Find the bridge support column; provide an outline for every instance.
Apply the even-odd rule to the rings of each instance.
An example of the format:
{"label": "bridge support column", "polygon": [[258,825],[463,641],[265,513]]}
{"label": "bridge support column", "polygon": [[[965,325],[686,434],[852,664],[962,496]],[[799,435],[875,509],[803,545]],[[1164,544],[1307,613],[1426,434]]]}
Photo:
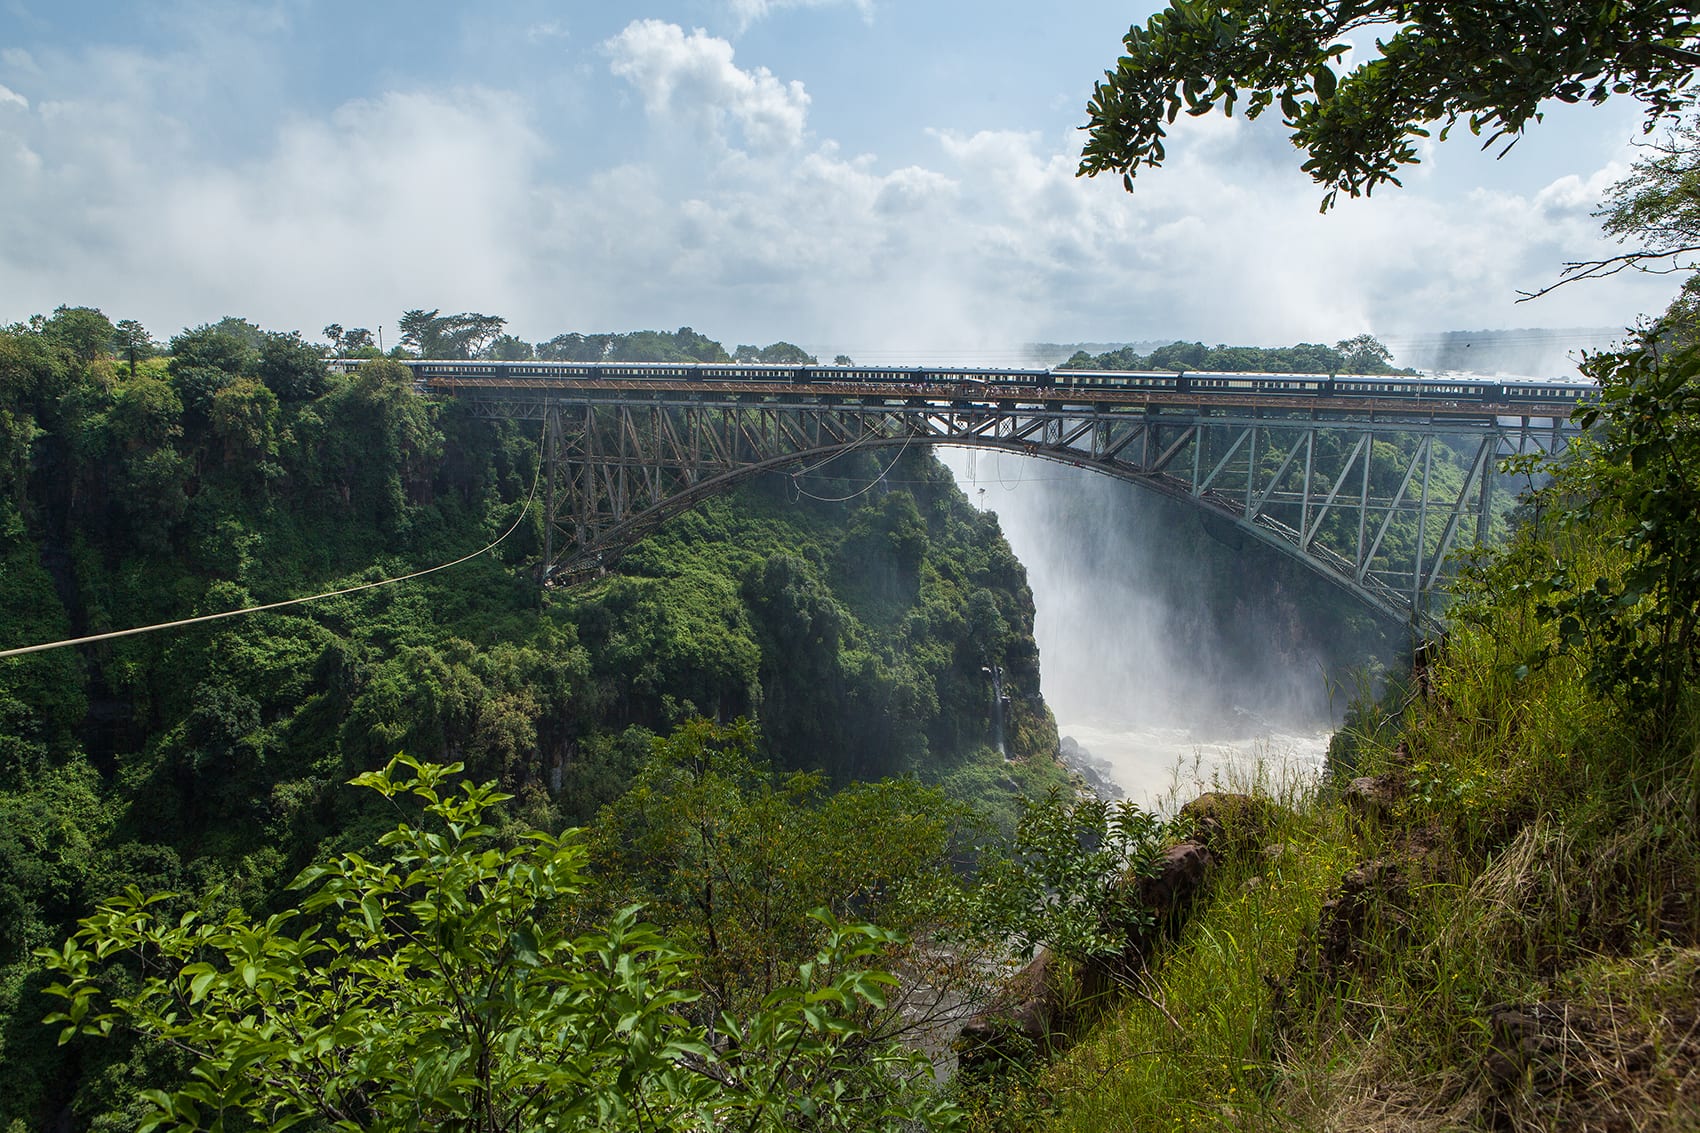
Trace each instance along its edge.
{"label": "bridge support column", "polygon": [[540,458],[545,463],[546,487],[543,518],[543,555],[538,567],[539,582],[546,582],[554,560],[554,543],[555,525],[559,434],[560,430],[558,406],[550,405],[545,411],[543,423],[543,433]]}

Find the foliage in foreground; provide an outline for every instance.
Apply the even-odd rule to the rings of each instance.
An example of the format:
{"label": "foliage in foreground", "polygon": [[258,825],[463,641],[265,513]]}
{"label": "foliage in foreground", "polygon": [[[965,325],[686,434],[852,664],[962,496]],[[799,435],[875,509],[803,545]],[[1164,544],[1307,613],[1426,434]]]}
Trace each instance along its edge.
{"label": "foliage in foreground", "polygon": [[62,980],[49,990],[66,1001],[61,1042],[131,1027],[194,1058],[193,1079],[174,1093],[152,1092],[144,1129],[220,1129],[239,1114],[269,1130],[316,1120],[340,1129],[706,1129],[945,1127],[954,1111],[932,1096],[925,1057],[894,1045],[865,1042],[854,1016],[861,1007],[881,1004],[893,979],[872,966],[893,935],[868,925],[843,925],[822,912],[825,939],[818,955],[741,1017],[723,1013],[710,1024],[692,1019],[691,958],[625,908],[596,930],[570,935],[568,914],[584,883],[585,849],[573,839],[533,833],[508,846],[498,840],[489,809],[505,799],[492,784],[453,783],[457,767],[397,760],[354,781],[394,802],[405,819],[381,840],[380,858],[349,854],[298,877],[301,905],[258,922],[237,914],[218,921],[175,909],[176,898],[131,891],[84,920],[75,939],[39,955]]}
{"label": "foliage in foreground", "polygon": [[[1515,141],[1548,99],[1599,104],[1616,94],[1642,102],[1649,130],[1688,101],[1700,40],[1693,4],[1653,0],[1548,0],[1510,5],[1489,0],[1453,0],[1437,3],[1376,0],[1338,5],[1177,0],[1125,35],[1125,54],[1094,88],[1080,174],[1120,173],[1129,189],[1140,167],[1163,164],[1168,128],[1183,110],[1191,117],[1240,108],[1250,119],[1277,107],[1295,145],[1307,154],[1303,169],[1328,189],[1324,209],[1343,191],[1354,197],[1397,179],[1402,167],[1419,161],[1419,143],[1438,122],[1443,135],[1462,119],[1473,134]],[[1378,34],[1374,55],[1337,74],[1352,35]]]}

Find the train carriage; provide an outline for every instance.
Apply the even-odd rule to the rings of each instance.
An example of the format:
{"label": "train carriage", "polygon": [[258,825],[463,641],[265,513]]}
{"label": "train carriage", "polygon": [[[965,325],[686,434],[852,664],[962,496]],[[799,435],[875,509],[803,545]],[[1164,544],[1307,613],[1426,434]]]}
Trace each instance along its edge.
{"label": "train carriage", "polygon": [[[1391,375],[1350,375],[1149,371],[1115,371],[984,369],[943,367],[807,366],[719,363],[569,362],[403,359],[422,388],[458,380],[534,382],[554,380],[577,382],[610,380],[622,382],[835,385],[929,397],[1008,397],[1020,391],[1054,390],[1088,396],[1111,391],[1209,396],[1282,396],[1374,401],[1429,401],[1453,403],[1488,403],[1529,410],[1540,416],[1556,416],[1595,392],[1591,384],[1566,381],[1526,382],[1446,376],[1438,378]],[[354,373],[366,359],[331,359],[325,364],[331,372]]]}

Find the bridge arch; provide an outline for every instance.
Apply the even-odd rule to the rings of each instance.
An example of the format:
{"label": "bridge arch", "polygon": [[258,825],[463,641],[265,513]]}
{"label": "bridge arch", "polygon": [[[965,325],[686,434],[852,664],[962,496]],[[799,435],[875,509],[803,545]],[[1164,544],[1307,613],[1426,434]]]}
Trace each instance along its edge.
{"label": "bridge arch", "polygon": [[1566,419],[1395,407],[1379,412],[1341,413],[1294,403],[1151,405],[877,397],[841,398],[789,391],[601,390],[522,399],[482,397],[478,403],[489,415],[542,420],[547,477],[545,555],[539,574],[551,585],[569,585],[601,573],[638,539],[705,499],[766,474],[829,462],[849,452],[926,445],[990,449],[1088,468],[1204,509],[1310,568],[1373,609],[1396,619],[1433,625],[1432,597],[1446,578],[1451,550],[1490,536],[1494,522],[1496,461],[1505,454],[1562,448],[1571,433]]}

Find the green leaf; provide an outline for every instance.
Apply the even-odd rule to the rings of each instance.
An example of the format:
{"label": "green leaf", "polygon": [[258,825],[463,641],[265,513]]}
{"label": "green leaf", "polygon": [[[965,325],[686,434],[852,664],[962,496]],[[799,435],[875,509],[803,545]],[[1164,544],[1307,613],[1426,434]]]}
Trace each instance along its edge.
{"label": "green leaf", "polygon": [[210,968],[193,977],[190,984],[190,998],[192,1003],[199,1003],[205,998],[207,990],[218,977],[218,973]]}

